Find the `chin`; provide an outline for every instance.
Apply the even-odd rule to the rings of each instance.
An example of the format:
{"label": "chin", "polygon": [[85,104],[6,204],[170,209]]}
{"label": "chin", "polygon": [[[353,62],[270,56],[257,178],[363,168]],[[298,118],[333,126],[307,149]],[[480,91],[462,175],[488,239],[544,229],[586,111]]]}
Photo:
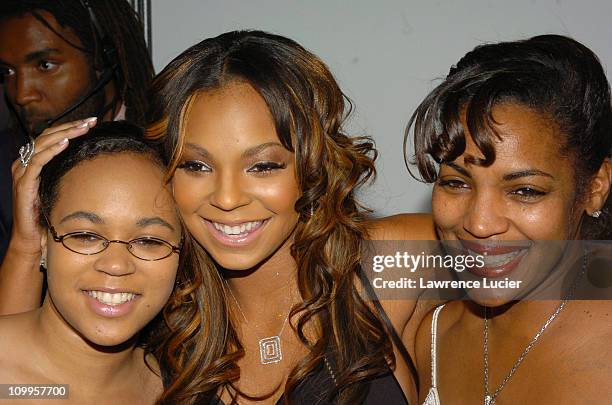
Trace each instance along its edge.
{"label": "chin", "polygon": [[216,254],[211,251],[211,255],[214,261],[222,268],[227,270],[236,271],[247,271],[252,269],[256,267],[265,261],[265,258],[260,258],[252,254],[237,254],[239,253],[231,254],[226,253]]}
{"label": "chin", "polygon": [[104,348],[111,350],[114,348],[120,350],[124,347],[132,346],[134,344],[137,337],[137,332],[131,331],[118,331],[110,329],[112,330],[96,330],[89,333],[82,333],[82,335],[91,345],[96,346],[104,350]]}

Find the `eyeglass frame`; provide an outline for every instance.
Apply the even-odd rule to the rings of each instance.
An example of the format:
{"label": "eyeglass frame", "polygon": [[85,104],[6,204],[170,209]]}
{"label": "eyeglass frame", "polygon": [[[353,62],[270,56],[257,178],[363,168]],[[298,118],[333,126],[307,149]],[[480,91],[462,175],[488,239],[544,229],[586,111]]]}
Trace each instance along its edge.
{"label": "eyeglass frame", "polygon": [[[110,240],[94,232],[86,231],[77,231],[64,234],[60,236],[48,220],[45,214],[45,219],[54,241],[60,243],[68,250],[75,253],[88,256],[98,254],[104,251],[109,247],[111,243],[118,243],[126,245],[127,251],[133,256],[144,261],[158,261],[169,257],[174,253],[179,254],[182,248],[182,238],[181,241],[180,246],[176,246],[162,239],[154,237],[141,237],[133,239],[129,241],[117,240]],[[131,243],[140,240],[152,240],[160,242],[172,248],[171,249],[167,256],[155,259],[145,259],[135,255],[130,249]],[[64,238],[68,237],[74,235],[89,235],[97,237],[105,241],[103,250],[93,253],[84,253],[73,250],[64,243]]]}

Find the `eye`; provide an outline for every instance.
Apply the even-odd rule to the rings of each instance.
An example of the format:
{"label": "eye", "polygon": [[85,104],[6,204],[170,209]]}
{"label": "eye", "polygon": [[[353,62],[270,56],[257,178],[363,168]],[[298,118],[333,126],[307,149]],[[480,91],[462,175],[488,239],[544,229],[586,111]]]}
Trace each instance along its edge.
{"label": "eye", "polygon": [[143,237],[131,241],[130,243],[134,248],[141,249],[155,250],[161,248],[169,246],[163,241],[159,239],[151,237]]}
{"label": "eye", "polygon": [[42,71],[50,71],[57,67],[58,65],[57,63],[46,60],[41,60],[38,64],[38,68]]}
{"label": "eye", "polygon": [[195,160],[190,160],[182,162],[177,166],[178,169],[182,169],[187,171],[190,172],[211,172],[212,170],[210,166],[201,161]]}
{"label": "eye", "polygon": [[464,189],[469,189],[470,186],[465,182],[459,179],[439,179],[437,184],[441,187],[450,191],[460,191]]}
{"label": "eye", "polygon": [[104,242],[105,239],[99,235],[89,232],[80,232],[78,233],[69,234],[64,237],[64,241],[74,246],[85,246],[96,245],[100,243],[100,242]]}
{"label": "eye", "polygon": [[273,162],[267,161],[269,162],[259,162],[251,166],[246,172],[259,173],[269,173],[274,170],[278,170],[286,168],[286,163],[281,163]]}
{"label": "eye", "polygon": [[6,77],[11,76],[15,74],[15,70],[7,66],[1,66],[0,64],[0,74],[2,77]]}
{"label": "eye", "polygon": [[546,192],[539,190],[529,186],[521,186],[523,187],[516,188],[511,191],[510,194],[522,200],[528,201],[532,201],[537,199],[547,194]]}

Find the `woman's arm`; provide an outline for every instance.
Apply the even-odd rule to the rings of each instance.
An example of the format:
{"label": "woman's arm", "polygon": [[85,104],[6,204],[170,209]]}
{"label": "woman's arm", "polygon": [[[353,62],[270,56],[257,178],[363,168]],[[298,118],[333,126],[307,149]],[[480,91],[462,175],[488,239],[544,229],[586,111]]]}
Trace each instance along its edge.
{"label": "woman's arm", "polygon": [[[368,228],[370,239],[380,241],[425,241],[437,239],[431,214],[400,214],[371,221]],[[380,302],[388,317],[407,350],[413,364],[415,357],[415,343],[417,328],[435,303],[427,301],[418,301],[414,299],[385,299],[381,296]],[[395,375],[411,404],[416,402],[417,396],[417,389],[415,377],[409,365],[405,362],[399,348],[394,344],[396,363]],[[419,291],[412,291],[410,296],[416,296]]]}
{"label": "woman's arm", "polygon": [[39,218],[39,208],[38,191],[41,168],[68,145],[68,140],[84,134],[96,123],[95,119],[85,119],[53,127],[44,131],[35,141],[35,152],[25,168],[18,159],[12,166],[13,186],[13,226],[11,237],[6,255],[0,267],[0,315],[4,315],[32,310],[39,307],[42,293],[43,275],[40,270],[41,248],[41,229],[38,222]]}

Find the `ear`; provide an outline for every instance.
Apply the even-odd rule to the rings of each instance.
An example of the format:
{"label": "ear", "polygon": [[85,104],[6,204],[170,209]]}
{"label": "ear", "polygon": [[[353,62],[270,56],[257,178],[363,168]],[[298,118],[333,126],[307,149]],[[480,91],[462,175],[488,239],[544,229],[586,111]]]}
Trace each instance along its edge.
{"label": "ear", "polygon": [[608,158],[603,163],[600,168],[591,181],[585,203],[585,210],[588,215],[592,215],[595,212],[601,210],[604,206],[610,192],[612,180],[612,164]]}

